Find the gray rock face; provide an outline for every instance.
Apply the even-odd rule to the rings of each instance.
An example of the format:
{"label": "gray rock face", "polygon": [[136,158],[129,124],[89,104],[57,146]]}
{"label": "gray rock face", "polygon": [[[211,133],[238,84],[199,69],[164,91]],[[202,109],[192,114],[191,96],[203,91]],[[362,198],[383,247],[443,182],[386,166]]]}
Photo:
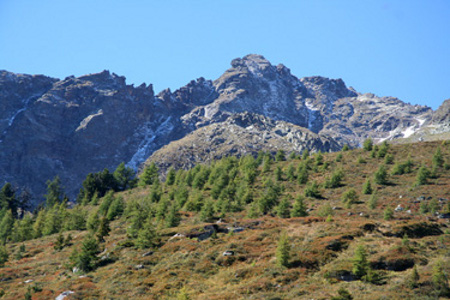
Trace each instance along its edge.
{"label": "gray rock face", "polygon": [[[56,175],[60,176],[70,196],[75,197],[82,181],[89,172],[97,172],[105,168],[114,169],[123,160],[135,168],[154,151],[177,136],[178,120],[174,103],[155,97],[152,86],[141,86],[136,88],[125,84],[125,78],[105,72],[75,78],[71,77],[61,81],[51,81],[46,90],[40,97],[30,98],[27,109],[18,113],[9,127],[0,144],[0,178],[28,188],[36,194],[43,194],[45,187],[45,182]],[[7,102],[11,99],[8,94],[2,98],[2,103]]]}
{"label": "gray rock face", "polygon": [[123,161],[137,170],[150,155],[152,160],[159,160],[163,168],[172,165],[187,167],[229,154],[255,153],[259,150],[272,151],[279,149],[299,152],[307,148],[314,151],[335,151],[345,143],[356,146],[369,136],[379,141],[411,136],[428,126],[450,131],[444,124],[448,124],[449,100],[435,113],[428,107],[409,105],[395,98],[361,94],[346,86],[341,79],[335,80],[316,76],[298,79],[283,65],[274,66],[262,56],[253,54],[231,61],[231,68],[215,81],[200,78],[173,92],[167,89],[155,96],[151,85],[132,86],[126,84],[125,78],[105,71],[76,78],[72,76],[61,80],[38,75],[32,76],[0,71],[0,180],[11,182],[22,187],[28,187],[36,196],[45,193],[45,181],[59,175],[72,199],[77,193],[82,181],[89,172],[97,172],[106,167],[112,171]]}
{"label": "gray rock face", "polygon": [[156,151],[147,162],[155,161],[162,170],[166,170],[171,166],[178,168],[189,168],[199,163],[207,163],[213,160],[221,158],[231,154],[239,156],[250,154],[255,155],[261,150],[275,152],[281,149],[288,153],[294,151],[299,153],[306,149],[316,152],[320,151],[325,152],[340,150],[341,146],[331,138],[320,136],[302,127],[283,121],[276,121],[261,115],[245,112],[231,115],[225,121],[208,125],[194,131],[183,138],[173,142]]}

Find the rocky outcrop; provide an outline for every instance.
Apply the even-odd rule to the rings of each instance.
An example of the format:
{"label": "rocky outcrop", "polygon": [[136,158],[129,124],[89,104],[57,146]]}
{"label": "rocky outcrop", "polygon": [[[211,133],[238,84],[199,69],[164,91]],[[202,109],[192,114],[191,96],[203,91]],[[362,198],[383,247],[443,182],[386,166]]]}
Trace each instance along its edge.
{"label": "rocky outcrop", "polygon": [[274,153],[281,149],[290,152],[300,153],[306,149],[316,152],[320,151],[327,152],[340,150],[341,146],[331,138],[318,135],[302,127],[283,121],[276,121],[261,115],[245,112],[230,115],[225,121],[208,125],[198,129],[179,140],[173,142],[156,151],[145,163],[156,162],[163,171],[172,166],[176,168],[189,168],[199,163],[207,163],[231,154],[239,156],[250,154],[255,155],[262,150]]}
{"label": "rocky outcrop", "polygon": [[71,199],[76,195],[82,181],[89,172],[99,172],[105,167],[113,171],[122,160],[137,170],[150,155],[152,160],[158,159],[163,166],[173,165],[186,167],[230,154],[243,155],[261,150],[274,152],[279,149],[300,152],[307,148],[313,151],[335,151],[346,143],[357,148],[368,136],[380,141],[412,136],[426,128],[447,132],[449,110],[448,101],[435,113],[428,107],[407,104],[395,98],[358,93],[342,81],[317,76],[297,79],[285,65],[273,65],[262,56],[253,54],[232,60],[231,67],[215,81],[200,78],[173,92],[167,88],[155,96],[152,85],[128,86],[124,77],[105,71],[76,78],[72,76],[61,80],[40,75],[26,75],[0,71],[0,180],[30,189],[37,197],[36,202],[42,200],[46,180],[59,175]]}
{"label": "rocky outcrop", "polygon": [[[100,73],[83,76],[78,78],[70,77],[60,81],[48,80],[50,84],[42,95],[30,99],[25,110],[18,110],[0,144],[0,178],[28,188],[36,194],[42,194],[47,180],[59,174],[69,195],[75,196],[82,181],[89,172],[97,172],[105,168],[113,169],[123,160],[135,168],[155,150],[179,136],[178,129],[178,122],[176,103],[155,97],[152,86],[142,85],[138,87],[126,85],[125,78],[105,71]],[[8,95],[2,99],[2,103],[11,99]]]}

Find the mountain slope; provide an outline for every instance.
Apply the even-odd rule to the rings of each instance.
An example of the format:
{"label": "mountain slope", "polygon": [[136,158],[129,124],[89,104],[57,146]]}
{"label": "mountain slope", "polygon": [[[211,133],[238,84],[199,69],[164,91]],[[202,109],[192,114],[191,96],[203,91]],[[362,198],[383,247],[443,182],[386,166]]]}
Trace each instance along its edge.
{"label": "mountain slope", "polygon": [[[282,147],[288,150],[300,151],[308,146],[312,150],[332,151],[346,143],[356,148],[367,136],[379,141],[411,136],[426,126],[438,126],[441,131],[448,132],[449,128],[440,124],[448,122],[448,104],[434,114],[430,108],[407,104],[395,98],[361,94],[346,86],[341,79],[335,80],[316,76],[298,79],[283,65],[274,66],[261,55],[252,54],[232,61],[230,69],[217,79],[213,81],[200,78],[173,92],[168,89],[155,95],[151,85],[127,85],[124,78],[108,71],[60,80],[39,75],[24,75],[1,71],[0,76],[0,141],[0,180],[29,188],[39,202],[45,190],[45,181],[59,175],[71,199],[76,195],[81,182],[89,172],[97,172],[106,167],[112,170],[122,161],[136,169],[150,156],[162,147],[176,140],[176,145],[165,149],[187,148],[183,141],[191,140],[196,146],[184,161],[176,160],[179,165],[191,165],[193,156],[198,163],[211,157],[209,146],[214,148],[212,157],[220,157],[240,146],[254,143],[254,135],[272,137],[252,148],[270,151]],[[230,120],[238,118],[240,114],[248,114],[252,120],[259,120],[271,125],[260,127],[253,133],[235,127]],[[196,131],[204,127],[207,135],[216,134],[219,128],[221,137],[227,144],[219,143],[215,145],[201,141],[206,137]],[[300,138],[279,137],[272,131],[282,125],[286,132],[299,132]],[[245,147],[237,152],[244,153],[252,149]],[[174,155],[164,154],[164,149],[157,154],[169,157]],[[233,133],[236,128],[241,131]]]}

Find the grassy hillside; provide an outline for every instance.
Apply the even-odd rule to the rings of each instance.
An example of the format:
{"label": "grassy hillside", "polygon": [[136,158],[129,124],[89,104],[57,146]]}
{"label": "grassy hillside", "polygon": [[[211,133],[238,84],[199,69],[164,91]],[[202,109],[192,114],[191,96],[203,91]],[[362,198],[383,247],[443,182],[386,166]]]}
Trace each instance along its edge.
{"label": "grassy hillside", "polygon": [[[450,212],[450,142],[429,142],[415,144],[378,146],[368,151],[361,149],[314,155],[262,155],[258,158],[227,158],[186,171],[171,172],[166,182],[160,182],[150,168],[141,175],[140,186],[121,192],[111,193],[100,199],[88,197],[83,204],[70,209],[58,204],[30,218],[28,238],[15,238],[26,226],[17,220],[5,238],[8,258],[0,269],[0,299],[53,299],[64,292],[73,291],[66,299],[330,299],[348,299],[347,292],[355,299],[434,299],[449,297],[448,279],[450,268],[450,220],[438,217]],[[50,234],[49,225],[58,215],[60,233]],[[81,258],[94,243],[88,265]],[[110,229],[109,235],[99,234],[101,221]],[[38,234],[40,223],[49,235]],[[283,235],[287,236],[283,248],[279,240]],[[386,170],[386,177],[381,176],[380,166]],[[364,185],[371,184],[372,194]],[[441,153],[442,159],[437,158],[437,148]]]}

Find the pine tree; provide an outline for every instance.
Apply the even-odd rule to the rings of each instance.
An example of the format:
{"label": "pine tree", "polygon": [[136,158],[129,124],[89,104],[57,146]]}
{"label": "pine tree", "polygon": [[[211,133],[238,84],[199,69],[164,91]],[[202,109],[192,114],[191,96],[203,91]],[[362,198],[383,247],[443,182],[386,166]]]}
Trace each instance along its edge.
{"label": "pine tree", "polygon": [[99,207],[98,213],[101,215],[106,216],[108,212],[109,208],[114,200],[114,193],[113,191],[109,191],[102,199],[102,201]]}
{"label": "pine tree", "polygon": [[275,170],[275,180],[280,181],[284,180],[283,179],[283,174],[282,170],[280,166],[277,166]]}
{"label": "pine tree", "polygon": [[289,164],[286,174],[287,180],[292,181],[296,180],[295,179],[295,170],[293,164],[291,164],[293,163]]}
{"label": "pine tree", "polygon": [[46,201],[46,206],[48,207],[52,207],[56,204],[58,203],[58,204],[62,202],[64,197],[64,192],[62,187],[61,186],[61,182],[59,176],[55,176],[55,177],[52,181],[48,180],[47,183],[47,194],[45,195]]}
{"label": "pine tree", "polygon": [[342,182],[344,178],[344,173],[341,169],[337,169],[332,173],[331,178],[327,179],[327,180],[325,183],[325,187],[328,188],[337,188],[341,186],[342,186]]}
{"label": "pine tree", "polygon": [[92,211],[88,217],[87,221],[86,222],[86,227],[91,233],[95,233],[97,230],[100,223],[100,219],[98,215],[97,211]]}
{"label": "pine tree", "polygon": [[346,144],[342,147],[342,151],[344,151],[345,152],[350,150],[350,148],[348,144]]}
{"label": "pine tree", "polygon": [[139,249],[144,249],[152,247],[156,245],[156,242],[157,234],[152,222],[151,218],[147,218],[147,219],[144,225],[139,231],[135,244]]}
{"label": "pine tree", "polygon": [[268,173],[270,171],[271,163],[272,165],[272,160],[270,156],[270,153],[269,155],[265,155],[263,159],[263,165],[262,169],[263,173]]}
{"label": "pine tree", "polygon": [[42,232],[43,236],[50,235],[56,233],[58,233],[62,228],[62,220],[64,220],[64,214],[59,213],[61,212],[59,205],[54,205],[47,211],[45,221],[43,225]]}
{"label": "pine tree", "polygon": [[358,247],[356,248],[353,260],[353,267],[352,271],[355,276],[359,278],[361,278],[367,274],[370,268],[369,261],[368,263],[366,250],[363,245],[358,245]]}
{"label": "pine tree", "polygon": [[170,167],[167,173],[166,179],[166,183],[168,186],[172,186],[175,182],[176,177],[176,173],[174,169],[172,168],[174,167]]}
{"label": "pine tree", "polygon": [[4,245],[0,245],[0,267],[4,267],[5,264],[8,260],[9,256],[7,251]]}
{"label": "pine tree", "polygon": [[371,138],[367,138],[363,143],[363,149],[366,151],[371,151],[373,147],[373,142]]}
{"label": "pine tree", "polygon": [[368,208],[372,210],[376,208],[377,204],[377,197],[376,193],[373,193],[370,198],[368,202]]}
{"label": "pine tree", "polygon": [[136,239],[138,235],[140,230],[145,222],[147,216],[143,210],[138,208],[131,213],[130,222],[129,226],[127,228],[127,236],[132,239]]}
{"label": "pine tree", "polygon": [[64,247],[65,241],[64,237],[62,233],[60,233],[57,238],[54,245],[54,249],[57,251],[61,251]]}
{"label": "pine tree", "polygon": [[432,158],[432,164],[438,167],[443,167],[444,163],[444,160],[441,151],[440,147],[438,147],[435,152]]}
{"label": "pine tree", "polygon": [[347,208],[350,208],[352,204],[356,203],[359,197],[358,196],[356,192],[353,188],[352,188],[348,190],[343,194],[342,199],[343,203],[345,204]]}
{"label": "pine tree", "polygon": [[321,193],[320,195],[319,187],[316,181],[314,181],[306,187],[304,191],[305,197],[317,198],[321,198]]}
{"label": "pine tree", "polygon": [[392,220],[394,216],[394,214],[393,210],[389,205],[384,211],[384,220]]}
{"label": "pine tree", "polygon": [[417,270],[417,266],[415,264],[412,270],[411,274],[408,281],[410,287],[412,288],[416,288],[418,287],[418,283],[420,279],[420,276]]}
{"label": "pine tree", "polygon": [[310,150],[306,149],[302,152],[302,160],[306,160],[309,156],[309,151]]}
{"label": "pine tree", "polygon": [[429,208],[428,204],[425,202],[421,202],[419,207],[419,211],[421,214],[425,214],[429,212],[430,211]]}
{"label": "pine tree", "polygon": [[125,205],[122,197],[120,195],[119,197],[115,197],[108,209],[107,215],[105,216],[109,219],[107,220],[112,220],[117,217],[120,217],[123,213],[125,209]]}
{"label": "pine tree", "polygon": [[315,159],[315,165],[318,166],[323,164],[324,160],[324,159],[323,155],[321,151],[320,151],[316,154]]}
{"label": "pine tree", "polygon": [[304,203],[304,197],[301,195],[299,195],[296,199],[293,205],[293,207],[291,211],[291,217],[304,217],[308,215],[307,210],[306,212],[306,207]]}
{"label": "pine tree", "polygon": [[377,171],[374,175],[374,179],[375,183],[379,184],[380,185],[385,185],[388,183],[387,178],[387,173],[386,168],[384,165],[380,165],[380,166]]}
{"label": "pine tree", "polygon": [[427,179],[429,178],[430,174],[429,170],[424,166],[421,166],[417,173],[415,185],[419,186],[420,185],[424,185],[428,183],[428,181]]}
{"label": "pine tree", "polygon": [[290,152],[289,156],[289,160],[293,160],[297,158],[297,155],[295,151],[291,151],[293,152]]}
{"label": "pine tree", "polygon": [[283,231],[280,236],[277,247],[276,252],[277,265],[281,267],[287,267],[289,266],[290,252],[290,248],[289,239],[287,233]]}
{"label": "pine tree", "polygon": [[116,182],[116,190],[119,191],[123,191],[134,187],[136,183],[135,177],[135,173],[133,169],[129,167],[126,167],[124,162],[122,162],[116,169],[113,174],[114,178]]}
{"label": "pine tree", "polygon": [[173,227],[177,227],[180,223],[181,220],[177,205],[176,204],[172,204],[172,205],[169,209],[168,214],[165,220],[166,224],[166,227],[170,228]]}
{"label": "pine tree", "polygon": [[283,198],[280,202],[277,208],[277,213],[278,217],[283,218],[289,218],[290,216],[289,207],[289,203],[287,199],[285,198]]}
{"label": "pine tree", "polygon": [[379,148],[377,153],[377,157],[382,158],[384,158],[387,154],[389,148],[389,144],[385,141],[384,141]]}
{"label": "pine tree", "polygon": [[74,265],[82,271],[87,272],[94,270],[96,268],[98,259],[97,255],[99,252],[99,246],[97,241],[92,234],[88,234],[84,239],[82,243],[81,249],[75,253],[74,257],[71,258],[74,260]]}
{"label": "pine tree", "polygon": [[297,177],[298,183],[302,185],[307,183],[308,181],[308,172],[307,168],[305,164],[301,164],[298,171],[298,175]]}
{"label": "pine tree", "polygon": [[46,210],[42,209],[38,212],[38,213],[35,221],[33,225],[33,237],[36,238],[42,237],[43,233],[43,230],[46,219]]}
{"label": "pine tree", "polygon": [[370,179],[367,179],[363,186],[363,188],[362,193],[368,195],[373,193],[373,188],[372,188]]}
{"label": "pine tree", "polygon": [[85,230],[86,228],[86,219],[87,211],[81,208],[82,207],[78,205],[73,208],[68,210],[66,210],[67,214],[67,218],[66,216],[62,221],[64,225],[62,226],[64,230]]}
{"label": "pine tree", "polygon": [[100,221],[97,232],[96,233],[96,237],[99,243],[101,243],[105,241],[104,238],[105,236],[109,236],[110,228],[109,223],[109,219],[104,217],[100,220]]}
{"label": "pine tree", "polygon": [[204,222],[211,222],[214,216],[214,205],[212,201],[211,200],[207,200],[203,206],[200,212],[200,220]]}
{"label": "pine tree", "polygon": [[15,190],[10,183],[6,182],[0,191],[0,209],[3,209],[10,210],[12,213],[13,218],[17,218],[17,210],[19,206],[19,201],[16,197],[16,192]]}
{"label": "pine tree", "polygon": [[139,181],[138,185],[141,186],[151,185],[158,179],[159,175],[159,170],[154,162],[153,161],[150,165],[145,168],[139,179]]}
{"label": "pine tree", "polygon": [[387,165],[388,164],[393,164],[394,160],[394,156],[391,154],[387,154],[385,157],[384,163]]}
{"label": "pine tree", "polygon": [[8,210],[4,216],[3,217],[0,223],[0,239],[3,243],[3,244],[7,242],[7,241],[11,236],[12,231],[14,223],[14,219],[11,210]]}
{"label": "pine tree", "polygon": [[443,267],[442,266],[442,262],[438,261],[433,268],[432,279],[433,286],[439,296],[448,297],[450,296],[450,289],[447,276],[444,271]]}
{"label": "pine tree", "polygon": [[29,240],[33,238],[33,221],[30,215],[31,214],[26,214],[23,218],[19,223],[18,234],[19,238],[18,241],[24,241]]}
{"label": "pine tree", "polygon": [[278,150],[275,156],[275,159],[277,162],[284,161],[286,160],[285,155],[285,151],[283,150]]}

